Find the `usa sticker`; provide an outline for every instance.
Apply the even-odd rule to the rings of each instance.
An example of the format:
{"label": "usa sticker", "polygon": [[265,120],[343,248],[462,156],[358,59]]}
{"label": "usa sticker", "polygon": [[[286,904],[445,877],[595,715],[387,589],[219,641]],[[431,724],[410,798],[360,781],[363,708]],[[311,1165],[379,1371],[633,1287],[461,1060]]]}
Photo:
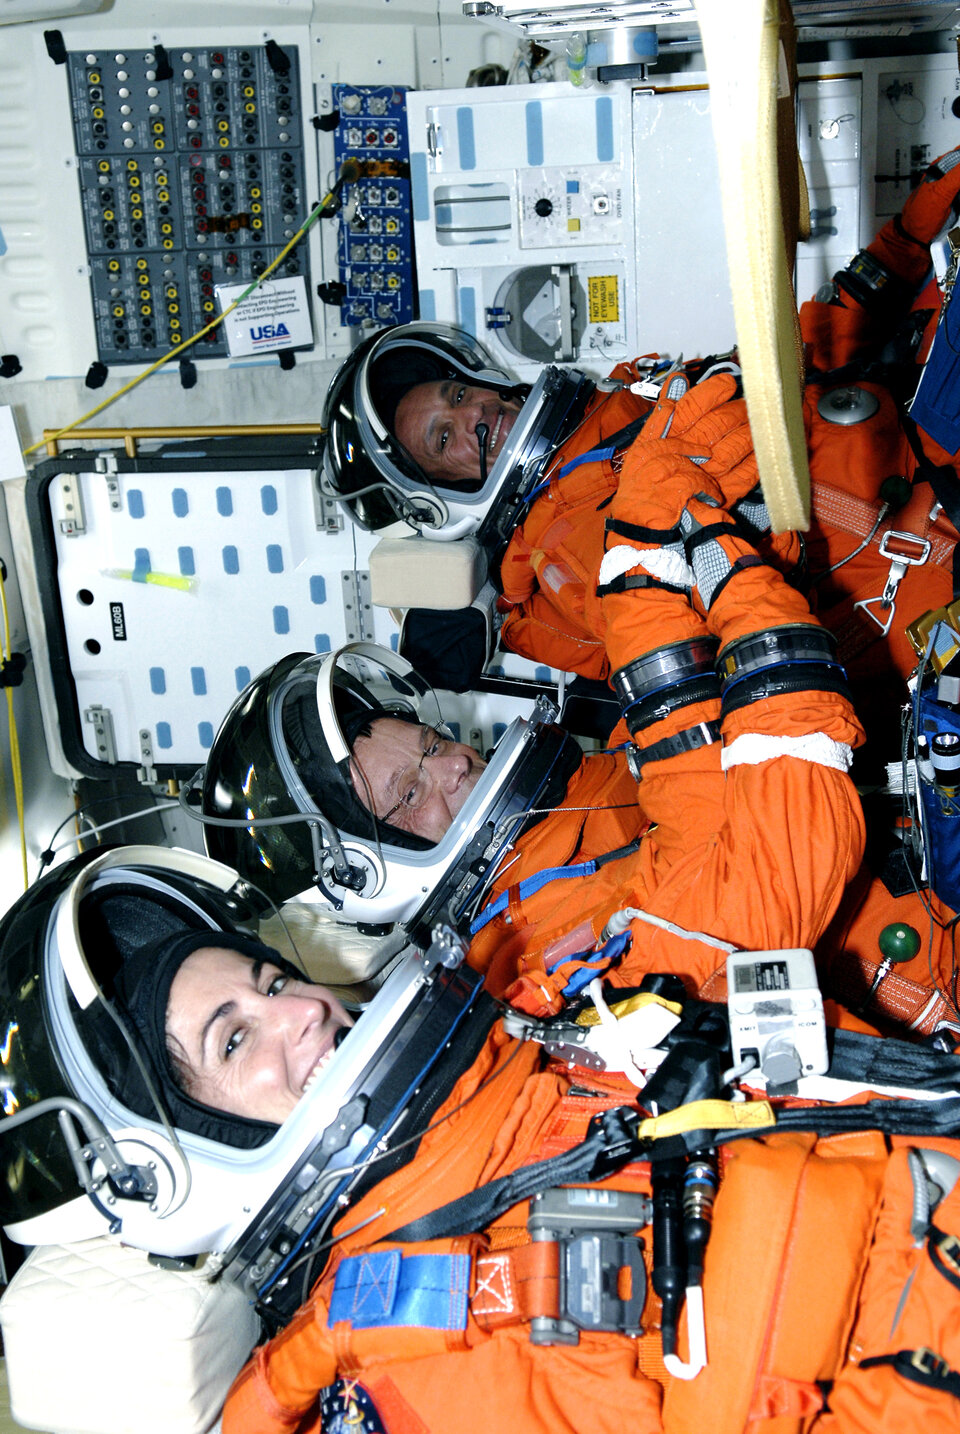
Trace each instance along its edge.
{"label": "usa sticker", "polygon": [[[243,357],[263,353],[274,353],[283,349],[311,347],[313,342],[312,326],[304,276],[293,276],[278,280],[267,280],[226,316],[222,326],[227,342],[229,354],[233,357]],[[216,285],[216,295],[223,313],[249,288],[248,284]]]}

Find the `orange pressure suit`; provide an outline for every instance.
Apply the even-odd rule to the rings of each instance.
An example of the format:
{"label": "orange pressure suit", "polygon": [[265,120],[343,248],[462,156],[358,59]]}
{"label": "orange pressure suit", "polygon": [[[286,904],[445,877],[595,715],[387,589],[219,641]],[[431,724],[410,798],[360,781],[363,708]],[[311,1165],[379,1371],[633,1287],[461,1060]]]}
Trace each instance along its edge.
{"label": "orange pressure suit", "polygon": [[[957,202],[960,172],[955,150],[933,164],[902,210],[850,266],[851,281],[839,284],[831,301],[809,301],[800,311],[812,382],[805,394],[804,414],[812,484],[812,523],[804,541],[806,570],[797,578],[810,584],[811,604],[839,639],[839,654],[856,686],[859,678],[884,679],[894,708],[900,699],[898,679],[909,674],[917,659],[903,632],[908,621],[953,597],[952,558],[957,532],[944,515],[930,521],[935,500],[927,483],[917,479],[917,464],[891,393],[879,384],[864,382],[860,404],[822,402],[828,394],[851,385],[850,366],[877,353],[930,274],[929,244],[946,226]],[[545,478],[550,480],[512,536],[501,562],[501,586],[508,610],[499,635],[502,646],[536,661],[595,679],[610,675],[603,642],[602,616],[592,592],[603,550],[604,516],[617,484],[622,455],[606,451],[611,437],[651,408],[651,401],[630,390],[643,375],[637,363],[619,365],[610,378],[621,387],[596,395],[584,421],[555,454]],[[885,641],[882,628],[891,614],[879,604],[895,555],[922,556],[927,538],[932,545],[920,564],[910,564],[900,584],[895,614]],[[802,550],[796,535],[762,534],[761,551],[780,566],[795,566]],[[894,474],[909,479],[908,499],[881,513],[880,485]],[[731,492],[718,477],[728,505],[746,496],[742,471]],[[935,464],[951,460],[927,437],[923,444]],[[887,532],[912,534],[914,541],[887,539],[889,554],[879,552]],[[709,436],[694,424],[688,437],[708,444]],[[849,557],[867,539],[862,553]]]}
{"label": "orange pressure suit", "polygon": [[[704,1283],[710,1363],[690,1386],[669,1378],[658,1357],[656,1298],[648,1295],[643,1339],[610,1332],[581,1334],[577,1345],[531,1343],[530,1321],[557,1309],[557,1254],[526,1237],[526,1202],[472,1233],[401,1245],[385,1236],[486,1182],[576,1144],[593,1115],[636,1095],[624,1079],[546,1065],[530,1044],[518,1046],[498,1026],[439,1111],[409,1165],[375,1185],[341,1220],[342,1237],[309,1302],[238,1378],[224,1411],[224,1434],[380,1429],[401,1434],[614,1430],[778,1434],[810,1428],[815,1416],[839,1433],[881,1428],[861,1404],[897,1395],[902,1378],[891,1365],[861,1376],[841,1415],[825,1414],[824,1380],[841,1387],[870,1240],[896,1174],[891,1258],[913,1263],[903,1216],[904,1172],[876,1133],[823,1141],[797,1133],[739,1144],[726,1162]],[[610,666],[619,671],[666,643],[716,641],[731,676],[722,696],[690,700],[645,724],[637,739],[650,763],[632,792],[618,753],[587,759],[569,786],[565,805],[525,836],[479,919],[467,960],[486,972],[487,986],[534,1014],[558,1009],[566,983],[603,966],[604,926],[618,912],[633,941],[609,979],[626,988],[651,971],[677,971],[697,985],[725,959],[715,939],[754,949],[815,943],[861,857],[860,809],[845,767],[860,730],[831,663],[792,664],[791,642],[825,643],[802,598],[755,555],[717,503],[717,482],[665,440],[646,439],[632,447],[611,512],[617,545],[633,551],[637,572],[658,566],[658,541],[623,534],[639,515],[701,523],[708,557],[691,597],[666,583],[608,585],[606,621]],[[758,630],[770,635],[780,691],[770,691],[766,668],[739,680],[739,646]],[[866,1351],[887,1354],[890,1299],[884,1296],[862,1315]],[[580,863],[638,830],[637,818],[619,804],[638,795],[642,817],[658,823],[633,852]],[[677,735],[719,722],[724,738],[662,757]],[[634,1164],[604,1183],[621,1191],[648,1189],[648,1171]],[[923,1297],[904,1337],[919,1344],[931,1338],[924,1315],[928,1274]],[[950,1230],[960,1226],[960,1197],[946,1212]],[[815,1273],[818,1319],[808,1316]]]}
{"label": "orange pressure suit", "polygon": [[[914,618],[953,599],[956,528],[936,505],[889,388],[865,378],[849,388],[859,357],[877,353],[930,272],[929,244],[956,205],[960,174],[956,150],[933,165],[898,215],[851,266],[854,279],[800,310],[812,378],[804,394],[804,412],[812,481],[812,523],[803,540],[803,565],[797,576],[824,625],[832,631],[872,743],[860,774],[869,785],[885,781],[884,763],[899,759],[901,707],[906,698],[905,680],[917,662],[905,629]],[[623,386],[596,399],[583,425],[558,452],[550,468],[554,477],[510,539],[501,567],[504,596],[511,604],[501,631],[502,645],[544,663],[599,679],[611,673],[604,640],[605,603],[597,597],[595,576],[603,554],[606,518],[617,489],[622,453],[580,461],[652,404]],[[930,892],[922,900],[913,892],[896,896],[864,867],[816,954],[824,989],[856,1008],[867,996],[882,961],[877,938],[889,925],[911,924],[924,939],[919,954],[886,975],[863,1013],[887,1029],[911,1028],[928,1035],[943,1018],[960,1025],[955,1003],[953,913]],[[717,431],[715,413],[701,413],[692,405],[683,431],[688,453],[710,454],[714,474],[728,504],[745,498],[754,476],[730,419]],[[757,547],[777,565],[790,571],[800,554],[797,536],[764,533]],[[909,481],[886,508],[879,492],[885,479],[898,476]],[[926,457],[935,464],[954,463],[927,435],[920,435]],[[881,601],[898,556],[912,560],[898,571],[892,606]],[[612,376],[627,385],[636,377],[636,366],[622,365]],[[934,284],[915,301],[915,309],[939,302]],[[704,993],[722,997],[722,987],[712,980]]]}

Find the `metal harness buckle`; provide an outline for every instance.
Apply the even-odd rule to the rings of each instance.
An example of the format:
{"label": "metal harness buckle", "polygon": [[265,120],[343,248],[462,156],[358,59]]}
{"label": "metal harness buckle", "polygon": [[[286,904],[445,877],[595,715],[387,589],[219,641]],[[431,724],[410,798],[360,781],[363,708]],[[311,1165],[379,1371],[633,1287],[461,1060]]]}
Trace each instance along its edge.
{"label": "metal harness buckle", "polygon": [[653,1205],[647,1196],[630,1192],[571,1187],[540,1192],[531,1199],[528,1226],[533,1240],[552,1240],[558,1244],[559,1264],[558,1318],[538,1316],[531,1319],[530,1343],[577,1345],[581,1331],[622,1333],[636,1337],[642,1333],[641,1317],[646,1299],[646,1273],[642,1241],[634,1232],[650,1223]]}
{"label": "metal harness buckle", "polygon": [[[891,560],[891,564],[882,594],[878,597],[859,601],[854,604],[854,610],[862,609],[868,617],[876,623],[884,637],[889,631],[894,618],[897,592],[909,566],[922,566],[928,559],[931,549],[930,540],[905,531],[888,530],[883,536],[879,545],[880,556]],[[871,610],[877,606],[886,616],[885,620]]]}

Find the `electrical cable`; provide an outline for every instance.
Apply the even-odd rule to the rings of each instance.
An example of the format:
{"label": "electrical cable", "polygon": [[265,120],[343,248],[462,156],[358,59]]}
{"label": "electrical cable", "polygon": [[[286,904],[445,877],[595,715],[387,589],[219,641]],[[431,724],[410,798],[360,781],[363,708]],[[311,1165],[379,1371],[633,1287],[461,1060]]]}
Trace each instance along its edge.
{"label": "electrical cable", "polygon": [[130,813],[101,824],[90,827],[87,833],[78,833],[51,850],[53,856],[82,839],[83,835],[97,836],[102,832],[132,820],[170,810],[177,809],[180,805],[178,801],[171,801],[162,803]]}
{"label": "electrical cable", "polygon": [[[24,797],[19,740],[14,707],[12,686],[5,686],[8,719],[10,756],[19,831],[22,871],[25,891],[29,886],[25,822]],[[3,619],[3,640],[2,655],[4,668],[12,660],[12,649],[9,616],[3,567],[0,563],[0,602]]]}
{"label": "electrical cable", "polygon": [[357,165],[354,161],[343,163],[339,177],[331,189],[314,207],[301,226],[273,260],[227,308],[182,343],[172,348],[130,381],[79,417],[55,432],[47,439],[41,439],[23,450],[24,457],[42,448],[46,442],[54,442],[73,431],[104,410],[119,398],[132,390],[175,357],[179,358],[191,347],[207,334],[220,326],[233,311],[258,289],[314,224],[318,221],[329,204],[337,199],[345,183],[355,182]]}

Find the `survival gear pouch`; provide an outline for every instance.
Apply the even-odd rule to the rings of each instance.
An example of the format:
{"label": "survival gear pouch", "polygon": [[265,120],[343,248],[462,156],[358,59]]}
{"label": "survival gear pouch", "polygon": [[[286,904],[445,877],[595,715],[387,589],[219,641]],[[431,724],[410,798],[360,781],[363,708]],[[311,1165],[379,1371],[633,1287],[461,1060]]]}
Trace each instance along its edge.
{"label": "survival gear pouch", "polygon": [[671,1381],[665,1392],[663,1415],[667,1434],[807,1434],[887,1434],[891,1430],[955,1431],[960,1424],[960,1336],[960,1183],[929,1214],[921,1208],[922,1235],[917,1235],[917,1187],[910,1170],[909,1151],[942,1150],[960,1157],[960,1142],[923,1137],[893,1138],[891,1153],[881,1133],[866,1131],[819,1139],[811,1133],[791,1132],[729,1144],[706,1259],[704,1285],[708,1365],[692,1382]]}

